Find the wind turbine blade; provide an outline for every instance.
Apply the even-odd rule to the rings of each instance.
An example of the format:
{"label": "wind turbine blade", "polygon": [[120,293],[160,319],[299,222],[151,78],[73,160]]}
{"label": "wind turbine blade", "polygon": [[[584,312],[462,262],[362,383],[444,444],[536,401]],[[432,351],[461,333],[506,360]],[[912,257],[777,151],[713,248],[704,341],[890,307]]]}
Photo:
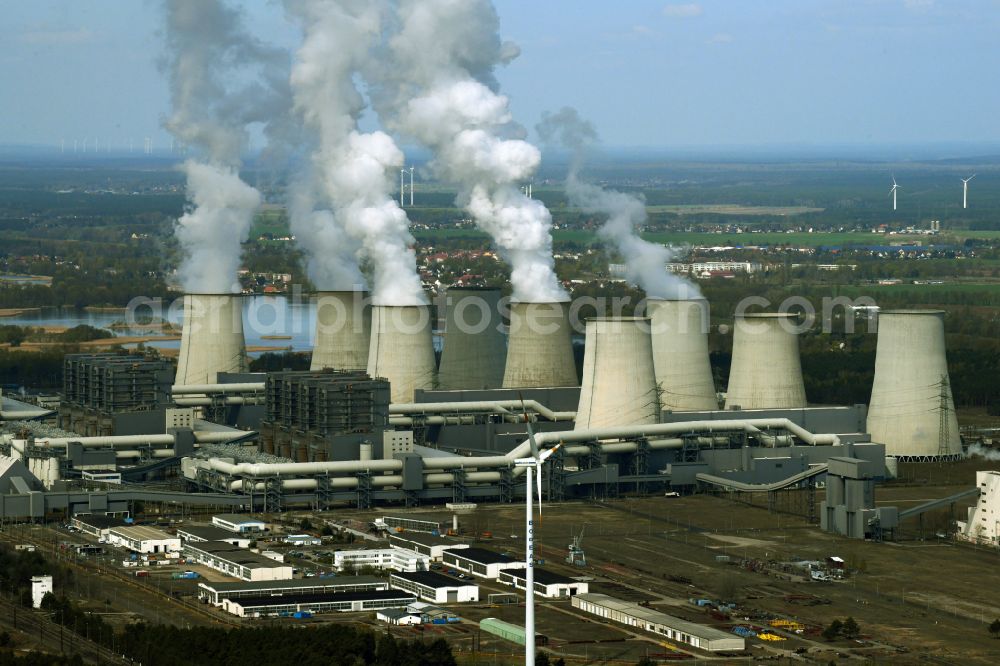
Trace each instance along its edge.
{"label": "wind turbine blade", "polygon": [[538,458],[540,462],[543,462],[553,455],[562,445],[562,443],[560,443],[555,446],[551,448],[547,449],[541,451]]}

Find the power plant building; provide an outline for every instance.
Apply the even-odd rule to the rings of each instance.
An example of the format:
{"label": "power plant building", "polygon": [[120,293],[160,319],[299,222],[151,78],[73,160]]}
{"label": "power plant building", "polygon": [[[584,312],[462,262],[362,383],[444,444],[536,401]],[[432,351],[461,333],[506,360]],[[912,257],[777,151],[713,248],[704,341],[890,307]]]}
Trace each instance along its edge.
{"label": "power plant building", "polygon": [[710,362],[708,344],[709,316],[708,303],[704,299],[676,300],[650,299],[647,303],[647,311],[650,321],[654,367],[660,394],[661,409],[672,411],[697,411],[718,409],[719,405]]}
{"label": "power plant building", "polygon": [[654,423],[658,420],[660,409],[656,379],[654,373],[649,319],[635,317],[595,318],[586,322],[586,342],[580,400],[575,422],[575,429],[599,428],[618,425],[637,425]]}
{"label": "power plant building", "polygon": [[798,317],[791,313],[753,313],[735,317],[732,360],[725,406],[726,410],[739,409],[767,409],[771,408],[794,409],[806,407],[807,403],[802,375],[797,331]]}
{"label": "power plant building", "polygon": [[412,306],[397,306],[375,305],[372,313],[371,336],[367,372],[370,377],[388,379],[391,389],[391,402],[396,403],[413,402],[415,390],[435,388],[437,367],[433,344],[429,309],[427,305]]}
{"label": "power plant building", "polygon": [[366,300],[366,292],[348,291],[323,291],[315,295],[316,327],[310,369],[314,371],[329,369],[344,371],[366,371],[368,363],[371,323],[371,309]]}
{"label": "power plant building", "polygon": [[503,388],[528,388],[574,386],[579,385],[572,345],[571,328],[568,315],[568,302],[516,302],[511,304],[507,354],[503,383]]}
{"label": "power plant building", "polygon": [[886,454],[904,460],[952,459],[961,456],[962,448],[947,367],[942,310],[888,310],[878,313],[878,336],[873,384],[867,422],[867,428],[874,441],[886,444]]}
{"label": "power plant building", "polygon": [[194,385],[213,384],[217,382],[219,373],[244,373],[248,371],[248,364],[243,325],[242,298],[232,294],[185,294],[184,299],[184,318],[175,385]]}
{"label": "power plant building", "polygon": [[507,351],[499,314],[500,291],[496,289],[450,288],[447,293],[446,323],[444,337],[444,347],[438,372],[438,388],[444,390],[477,389],[499,389],[503,381]]}

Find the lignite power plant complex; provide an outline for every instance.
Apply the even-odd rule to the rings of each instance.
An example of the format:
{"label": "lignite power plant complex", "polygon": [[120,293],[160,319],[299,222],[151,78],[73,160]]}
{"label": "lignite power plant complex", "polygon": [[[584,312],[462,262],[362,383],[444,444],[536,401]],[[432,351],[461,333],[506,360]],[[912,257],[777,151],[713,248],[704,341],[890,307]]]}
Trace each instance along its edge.
{"label": "lignite power plant complex", "polygon": [[[181,501],[271,511],[304,506],[315,508],[477,501],[511,502],[526,490],[522,472],[512,463],[527,452],[525,420],[533,422],[540,447],[562,444],[545,468],[544,491],[551,500],[579,497],[613,497],[625,492],[776,492],[786,488],[859,485],[861,492],[830,493],[814,514],[829,529],[856,537],[894,527],[895,514],[874,507],[869,490],[878,479],[892,475],[897,461],[951,460],[963,456],[946,367],[942,312],[925,310],[883,311],[878,316],[877,358],[870,405],[809,406],[799,360],[797,318],[781,313],[743,313],[732,322],[733,352],[727,393],[718,393],[708,358],[708,303],[703,300],[651,300],[640,317],[592,317],[579,332],[571,328],[569,302],[511,303],[505,310],[498,289],[451,289],[447,295],[439,364],[429,306],[371,306],[363,292],[317,293],[315,345],[310,371],[248,374],[239,296],[187,294],[179,362],[174,373],[171,363],[138,355],[74,354],[65,358],[64,390],[58,414],[7,400],[3,420],[20,421],[17,433],[2,436],[3,452],[17,460],[5,473],[0,509],[5,517],[39,517],[53,509],[110,511],[135,499],[178,495]],[[73,481],[99,473],[117,475],[127,483],[115,490],[75,491]],[[185,494],[149,490],[143,482],[168,472],[189,485]],[[37,421],[57,416],[62,430],[43,436]],[[578,368],[573,345],[583,342],[582,367]]]}

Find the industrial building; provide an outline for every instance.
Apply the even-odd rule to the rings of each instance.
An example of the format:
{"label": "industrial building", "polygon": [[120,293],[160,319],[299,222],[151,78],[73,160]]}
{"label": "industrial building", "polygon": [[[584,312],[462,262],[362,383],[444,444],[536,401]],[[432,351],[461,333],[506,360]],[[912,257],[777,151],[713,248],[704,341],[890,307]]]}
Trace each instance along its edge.
{"label": "industrial building", "polygon": [[359,459],[363,449],[371,455],[373,445],[377,443],[380,454],[384,431],[389,430],[389,383],[384,379],[372,379],[362,371],[344,372],[326,370],[314,373],[292,372],[269,373],[266,380],[266,416],[260,426],[262,451],[300,462]]}
{"label": "industrial building", "polygon": [[516,559],[512,557],[481,548],[470,547],[463,549],[445,549],[442,559],[443,563],[463,572],[493,580],[498,580],[501,570],[522,568],[526,566],[524,559]]}
{"label": "industrial building", "polygon": [[334,566],[340,571],[347,569],[358,569],[366,567],[404,572],[427,571],[430,567],[430,557],[413,551],[395,547],[385,549],[370,549],[342,550],[334,552]]}
{"label": "industrial building", "polygon": [[264,521],[246,515],[234,514],[217,514],[212,516],[212,525],[232,533],[243,534],[256,534],[266,531],[267,525]]}
{"label": "industrial building", "polygon": [[123,527],[127,525],[126,521],[122,517],[99,514],[82,514],[73,517],[70,522],[71,525],[82,532],[98,539],[106,539],[111,528]]}
{"label": "industrial building", "polygon": [[375,611],[388,608],[404,608],[416,599],[412,594],[398,590],[391,589],[370,591],[302,594],[289,594],[255,597],[242,597],[235,599],[224,599],[222,603],[223,610],[239,617],[262,617],[288,615],[305,612],[310,613]]}
{"label": "industrial building", "polygon": [[172,536],[161,530],[145,526],[125,526],[109,528],[106,539],[112,545],[119,546],[138,553],[150,554],[161,553],[175,553],[181,551],[181,541],[179,537]]}
{"label": "industrial building", "polygon": [[475,602],[479,600],[479,587],[475,583],[458,581],[453,578],[431,571],[417,571],[415,572],[395,572],[390,575],[390,585],[395,588],[404,590],[414,593],[421,600],[433,603],[450,603]]}
{"label": "industrial building", "polygon": [[198,598],[215,606],[221,606],[225,599],[256,598],[289,594],[315,594],[349,592],[360,592],[388,590],[390,585],[385,579],[372,576],[340,576],[329,578],[313,578],[273,581],[243,582],[198,582]]}
{"label": "industrial building", "polygon": [[798,317],[790,313],[745,313],[735,317],[732,359],[725,405],[725,410],[778,408],[791,409],[807,407],[807,403],[801,369],[798,339]]}
{"label": "industrial building", "polygon": [[364,291],[326,291],[316,293],[314,300],[316,307],[316,328],[310,370],[315,372],[325,369],[352,372],[366,371],[370,344],[371,310]]}
{"label": "industrial building", "polygon": [[468,548],[470,544],[464,544],[449,538],[415,532],[403,532],[389,535],[389,541],[393,546],[414,551],[428,557],[433,561],[438,562],[442,560],[445,550]]}
{"label": "industrial building", "polygon": [[641,606],[637,603],[627,602],[606,595],[589,593],[572,596],[573,607],[613,622],[640,629],[692,647],[711,652],[732,652],[745,650],[745,642],[743,638],[708,626],[684,620]]}
{"label": "industrial building", "polygon": [[886,455],[905,461],[951,460],[962,457],[962,448],[947,366],[942,311],[926,310],[886,310],[878,313],[878,334],[874,377],[866,427],[874,440],[886,445]]}
{"label": "industrial building", "polygon": [[[534,567],[534,586],[536,595],[546,598],[563,598],[587,593],[590,585],[584,581],[577,581],[570,578],[539,567]],[[525,569],[506,569],[499,572],[499,582],[510,585],[518,589],[525,590],[526,574]]]}
{"label": "industrial building", "polygon": [[161,410],[172,402],[170,390],[174,375],[174,367],[167,361],[131,354],[66,354],[63,361],[63,390],[59,408],[61,427],[84,436],[103,436],[127,433],[143,426],[144,417],[151,411]]}
{"label": "industrial building", "polygon": [[293,567],[247,549],[223,542],[213,541],[204,542],[188,542],[183,545],[183,555],[188,559],[244,581],[268,581],[293,579],[294,571]]}
{"label": "industrial building", "polygon": [[243,327],[242,297],[231,294],[186,294],[183,301],[184,319],[177,369],[174,382],[177,386],[200,385],[210,385],[218,382],[220,373],[245,373],[249,369]]}
{"label": "industrial building", "polygon": [[183,543],[213,541],[224,542],[242,548],[248,548],[255,538],[249,533],[234,532],[212,525],[200,525],[192,524],[176,528],[177,535]]}
{"label": "industrial building", "polygon": [[444,349],[442,353],[438,375],[437,388],[444,390],[481,389],[498,389],[503,381],[507,352],[507,344],[499,325],[499,307],[501,292],[497,289],[475,288],[449,288],[446,298],[446,321],[444,331]]}
{"label": "industrial building", "polygon": [[979,500],[974,507],[969,507],[967,516],[965,521],[957,521],[957,538],[973,543],[1000,546],[1000,471],[976,471],[976,484],[979,494]]}

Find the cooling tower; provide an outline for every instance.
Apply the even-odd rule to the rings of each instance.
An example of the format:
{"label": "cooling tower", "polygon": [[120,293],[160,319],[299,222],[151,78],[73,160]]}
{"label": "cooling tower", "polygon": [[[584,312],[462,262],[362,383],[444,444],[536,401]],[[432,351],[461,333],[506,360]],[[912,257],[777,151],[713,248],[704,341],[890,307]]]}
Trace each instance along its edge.
{"label": "cooling tower", "polygon": [[448,390],[477,389],[497,389],[502,385],[506,355],[506,344],[501,330],[499,309],[500,291],[495,289],[453,288],[447,291],[446,325],[444,339],[444,347],[438,374],[438,388]]}
{"label": "cooling tower", "polygon": [[887,456],[922,459],[961,455],[961,444],[947,368],[942,311],[924,310],[881,311],[878,316],[878,332],[874,379],[867,421],[867,429],[873,441],[885,444]]}
{"label": "cooling tower", "polygon": [[371,333],[367,372],[372,377],[383,377],[390,381],[392,403],[413,403],[415,389],[434,389],[436,382],[436,361],[433,347],[429,308],[425,305],[413,306],[395,306],[373,305],[371,320]]}
{"label": "cooling tower", "polygon": [[615,426],[649,424],[658,422],[660,408],[654,371],[649,319],[638,317],[594,318],[586,321],[586,342],[580,398],[574,429],[598,428]]}
{"label": "cooling tower", "polygon": [[509,331],[503,388],[525,388],[578,386],[578,381],[572,347],[571,328],[568,317],[568,302],[518,302],[511,304]]}
{"label": "cooling tower", "polygon": [[655,374],[660,391],[661,408],[673,411],[692,411],[715,410],[719,407],[709,358],[708,343],[708,328],[709,320],[708,303],[705,299],[682,300],[664,300],[656,299],[647,301],[647,313],[651,321],[652,349]]}
{"label": "cooling tower", "polygon": [[366,300],[367,293],[356,291],[317,292],[315,297],[316,313],[316,331],[310,370],[317,371],[326,368],[353,371],[366,371],[370,343],[371,309]]}
{"label": "cooling tower", "polygon": [[807,406],[801,369],[797,334],[794,329],[798,322],[797,315],[790,313],[756,313],[737,316],[735,320],[732,359],[727,396],[725,405],[726,409],[802,408]]}
{"label": "cooling tower", "polygon": [[248,368],[243,327],[242,297],[231,294],[186,294],[184,298],[184,319],[175,385],[216,383],[218,372],[247,372]]}

